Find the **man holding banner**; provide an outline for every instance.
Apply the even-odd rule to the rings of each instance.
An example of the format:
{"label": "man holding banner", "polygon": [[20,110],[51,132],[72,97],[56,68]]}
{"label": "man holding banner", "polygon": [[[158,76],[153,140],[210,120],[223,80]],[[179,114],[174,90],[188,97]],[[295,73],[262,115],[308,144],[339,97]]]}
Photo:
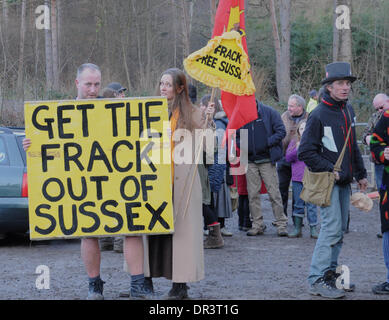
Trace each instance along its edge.
{"label": "man holding banner", "polygon": [[[33,201],[33,194],[36,190],[31,190],[29,201],[30,203],[30,237],[36,236],[36,239],[42,239],[45,235],[50,236],[50,232],[54,230],[59,230],[59,224],[64,234],[54,235],[58,238],[66,238],[66,235],[73,237],[82,237],[81,242],[81,256],[85,266],[89,279],[89,285],[88,300],[103,300],[103,286],[104,282],[100,276],[101,255],[98,240],[93,234],[89,236],[85,234],[87,231],[92,233],[91,229],[97,230],[103,226],[104,220],[108,217],[117,219],[119,225],[123,225],[123,219],[120,214],[107,209],[108,205],[116,207],[122,203],[113,200],[105,201],[101,206],[101,212],[94,213],[91,209],[86,210],[86,206],[93,207],[100,203],[90,201],[79,204],[75,201],[70,201],[76,199],[75,192],[79,190],[71,190],[72,180],[77,180],[78,176],[68,169],[70,176],[67,180],[67,186],[72,197],[68,203],[74,203],[71,210],[67,210],[63,209],[67,204],[58,206],[58,219],[56,216],[54,210],[47,212],[42,212],[42,208],[48,210],[54,208],[55,203],[41,205],[35,209]],[[72,130],[84,133],[77,141],[66,144],[65,142],[63,161],[67,160],[73,162],[72,166],[81,168],[83,165],[84,155],[98,161],[97,167],[104,162],[107,167],[109,166],[108,159],[104,157],[105,155],[102,142],[97,151],[93,152],[93,146],[98,146],[94,141],[91,152],[82,152],[81,143],[82,139],[87,145],[96,138],[92,137],[92,128],[88,128],[88,119],[87,114],[94,112],[111,112],[107,106],[112,106],[112,104],[106,104],[104,109],[99,107],[94,110],[94,104],[99,104],[98,100],[94,102],[92,99],[97,99],[101,84],[101,72],[99,67],[91,63],[87,63],[80,66],[77,71],[77,77],[75,81],[77,89],[77,100],[89,99],[89,101],[84,103],[78,103],[77,108],[69,102],[64,106],[56,106],[57,110],[53,113],[58,116],[58,127],[59,137],[71,139],[71,133],[66,133]],[[52,173],[53,178],[48,179],[40,189],[39,178],[32,176],[37,171],[42,167],[41,162],[46,164],[46,171],[52,167],[57,159],[62,160],[61,148],[52,152],[46,152],[44,147],[56,148],[60,148],[60,144],[42,145],[40,153],[34,151],[41,141],[38,139],[40,132],[35,129],[48,130],[52,135],[53,141],[62,141],[57,137],[53,136],[57,134],[54,117],[51,119],[47,118],[43,120],[37,116],[38,113],[49,112],[49,108],[50,102],[46,102],[45,105],[41,105],[37,108],[33,105],[27,104],[25,112],[26,116],[26,133],[30,132],[30,137],[34,137],[35,141],[35,148],[32,148],[32,140],[26,138],[23,142],[23,146],[25,150],[30,149],[28,153],[28,159],[30,174],[33,178],[35,189],[44,194],[46,193],[46,199],[53,199],[58,203],[60,196],[53,196],[55,190],[49,188],[48,185],[57,183],[60,187],[60,191],[64,191],[66,184],[61,182],[59,176],[61,167],[56,172]],[[152,294],[151,288],[145,284],[144,273],[144,251],[142,238],[139,234],[134,236],[126,236],[124,243],[124,256],[131,272],[131,296],[145,298]],[[103,191],[110,196],[113,194],[112,200],[117,193],[108,181],[108,177],[84,177],[89,173],[79,169],[82,173],[81,181],[83,182],[82,195],[77,198],[85,197],[87,187],[92,187],[87,184],[91,178],[92,186],[96,186],[97,194],[97,199],[101,200]],[[119,226],[111,227],[109,220],[100,234],[107,230],[113,233],[115,228],[116,234],[120,233]],[[66,220],[71,211],[73,215],[72,227],[68,230],[65,225],[65,218]],[[70,148],[66,149],[66,145],[77,146],[78,153],[71,155]],[[86,217],[90,218],[86,224],[89,228],[79,228],[82,223],[82,219]],[[113,155],[113,166],[119,167],[118,159],[120,155]],[[120,171],[128,175],[130,165],[126,168],[120,167]],[[133,212],[130,216],[127,209],[127,217],[134,218],[139,216]],[[47,219],[51,221],[51,227],[45,228]],[[77,116],[81,120],[74,121],[69,115]],[[90,224],[91,218],[93,218],[95,223],[91,228]],[[92,169],[88,168],[92,175],[96,175]],[[126,209],[133,203],[125,203]],[[32,218],[39,219],[36,225]],[[124,145],[126,141],[122,140],[120,145]],[[71,121],[75,123],[72,128],[70,125]],[[61,192],[62,198],[65,198],[64,193],[66,192]],[[97,118],[93,116],[93,120],[97,122]],[[33,158],[41,158],[44,160],[37,160]],[[41,125],[45,121],[47,126]],[[127,151],[122,148],[121,153]],[[35,235],[38,230],[41,234]],[[37,167],[32,166],[37,162]],[[118,184],[115,180],[114,186]],[[72,113],[72,109],[77,112]],[[72,135],[77,137],[77,133]],[[115,111],[119,112],[116,108]]]}

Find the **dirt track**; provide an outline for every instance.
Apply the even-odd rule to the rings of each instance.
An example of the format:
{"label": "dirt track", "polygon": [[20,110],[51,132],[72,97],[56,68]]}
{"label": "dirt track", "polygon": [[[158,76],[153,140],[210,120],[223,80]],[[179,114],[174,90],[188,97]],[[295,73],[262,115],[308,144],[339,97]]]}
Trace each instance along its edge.
{"label": "dirt track", "polygon": [[[228,228],[234,232],[233,237],[225,238],[225,248],[205,251],[205,262],[206,278],[198,283],[190,284],[189,293],[192,299],[282,300],[286,299],[299,300],[311,299],[319,301],[323,298],[310,296],[307,292],[307,276],[315,241],[309,237],[309,230],[306,220],[302,239],[277,238],[275,227],[271,225],[273,218],[266,195],[263,199],[264,216],[267,229],[263,236],[249,237],[237,228],[237,215],[227,221]],[[77,300],[87,298],[87,279],[80,256],[79,240],[34,242],[19,236],[0,241],[0,259],[2,267],[0,271],[0,299],[32,299],[36,300],[53,299]],[[368,214],[352,208],[351,215],[350,232],[345,235],[344,243],[339,262],[349,268],[352,282],[357,286],[355,293],[347,293],[346,299],[362,299],[366,300],[379,299],[389,299],[389,296],[376,296],[371,291],[372,285],[382,282],[386,279],[386,271],[382,254],[382,240],[375,236],[379,230],[378,204],[376,200],[373,210]],[[129,275],[123,272],[123,255],[111,251],[102,253],[102,278],[106,283],[104,289],[105,300],[119,299],[119,290],[129,287]],[[38,275],[34,272],[39,265],[47,265],[50,270],[50,290],[37,289],[35,285]],[[154,285],[160,299],[170,290],[170,282],[164,279],[154,279]],[[289,231],[293,229],[289,217]]]}

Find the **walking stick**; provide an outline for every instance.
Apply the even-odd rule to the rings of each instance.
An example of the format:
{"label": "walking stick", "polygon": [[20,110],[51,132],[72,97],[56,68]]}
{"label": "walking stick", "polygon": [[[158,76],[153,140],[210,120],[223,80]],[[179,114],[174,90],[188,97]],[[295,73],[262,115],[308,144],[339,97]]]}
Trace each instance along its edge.
{"label": "walking stick", "polygon": [[[185,218],[188,209],[189,203],[190,200],[193,187],[194,181],[197,171],[199,160],[202,153],[201,151],[203,144],[204,130],[202,130],[201,135],[200,142],[197,154],[196,155],[195,166],[191,181],[188,197],[186,203],[185,209],[183,214],[183,218]],[[210,100],[211,104],[214,101],[216,93],[216,88],[212,88],[212,91]],[[207,114],[206,119],[206,124],[208,123],[209,119],[209,114]]]}

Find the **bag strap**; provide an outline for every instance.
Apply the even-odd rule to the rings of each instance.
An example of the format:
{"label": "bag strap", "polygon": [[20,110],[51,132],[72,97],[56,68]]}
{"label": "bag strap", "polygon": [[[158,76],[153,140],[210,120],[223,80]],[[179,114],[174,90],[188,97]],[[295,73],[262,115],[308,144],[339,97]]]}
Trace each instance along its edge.
{"label": "bag strap", "polygon": [[345,152],[348,142],[349,138],[352,128],[352,124],[350,115],[346,104],[346,108],[349,116],[350,123],[350,127],[348,131],[347,137],[346,138],[345,143],[342,150],[340,155],[336,163],[335,162],[334,169],[332,170],[340,172],[341,170],[341,166],[344,156]]}

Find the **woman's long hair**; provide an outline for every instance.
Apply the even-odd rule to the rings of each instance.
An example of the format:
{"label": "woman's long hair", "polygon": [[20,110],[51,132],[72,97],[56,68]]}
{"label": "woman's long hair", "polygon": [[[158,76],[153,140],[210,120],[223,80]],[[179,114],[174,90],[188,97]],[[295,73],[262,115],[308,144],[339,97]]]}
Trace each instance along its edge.
{"label": "woman's long hair", "polygon": [[173,86],[175,95],[173,100],[169,106],[172,113],[178,108],[180,115],[178,121],[177,127],[185,129],[192,131],[194,127],[192,117],[194,107],[193,106],[189,98],[187,80],[185,74],[180,69],[176,68],[170,68],[163,72],[161,76],[166,75],[171,75],[173,82]]}
{"label": "woman's long hair", "polygon": [[298,124],[296,131],[297,142],[298,141],[302,140],[301,139],[300,130],[300,128],[302,124],[306,124],[307,122],[307,120],[306,119],[302,119]]}

